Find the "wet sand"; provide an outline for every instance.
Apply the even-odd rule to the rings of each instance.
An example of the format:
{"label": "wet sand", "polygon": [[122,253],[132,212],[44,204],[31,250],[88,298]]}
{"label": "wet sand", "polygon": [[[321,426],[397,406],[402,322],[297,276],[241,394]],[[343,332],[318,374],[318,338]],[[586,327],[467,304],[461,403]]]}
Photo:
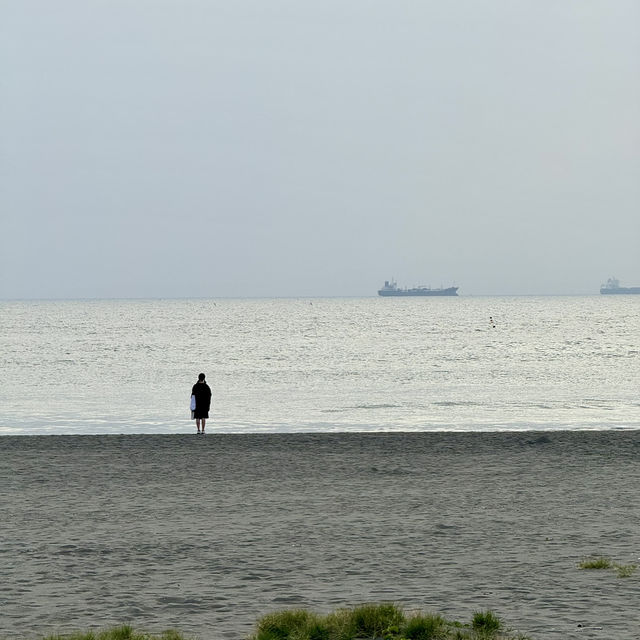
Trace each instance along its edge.
{"label": "wet sand", "polygon": [[640,639],[640,572],[622,579],[612,571],[581,571],[576,564],[587,555],[607,555],[620,564],[640,562],[639,490],[640,484],[640,432],[584,432],[485,434],[425,434],[216,435],[213,431],[207,435],[2,437],[0,443],[1,506],[0,591],[0,638],[25,638],[128,622],[152,632],[172,627],[203,640],[245,638],[260,615],[281,608],[304,607],[323,612],[364,602],[392,601],[467,621],[475,610],[491,608],[514,628],[536,639]]}

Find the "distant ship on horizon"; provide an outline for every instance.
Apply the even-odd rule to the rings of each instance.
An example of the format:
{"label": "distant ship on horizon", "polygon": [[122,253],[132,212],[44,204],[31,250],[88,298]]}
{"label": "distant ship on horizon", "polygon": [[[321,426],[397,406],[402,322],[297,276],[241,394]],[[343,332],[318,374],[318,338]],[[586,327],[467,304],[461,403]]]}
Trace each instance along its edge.
{"label": "distant ship on horizon", "polygon": [[640,294],[640,287],[621,287],[618,280],[614,277],[607,279],[607,283],[602,285],[600,289],[600,294],[604,295],[627,294]]}
{"label": "distant ship on horizon", "polygon": [[393,279],[390,281],[385,281],[384,286],[378,290],[378,295],[385,297],[404,297],[427,296],[457,296],[458,287],[453,287],[432,289],[431,287],[421,286],[410,288],[399,288]]}

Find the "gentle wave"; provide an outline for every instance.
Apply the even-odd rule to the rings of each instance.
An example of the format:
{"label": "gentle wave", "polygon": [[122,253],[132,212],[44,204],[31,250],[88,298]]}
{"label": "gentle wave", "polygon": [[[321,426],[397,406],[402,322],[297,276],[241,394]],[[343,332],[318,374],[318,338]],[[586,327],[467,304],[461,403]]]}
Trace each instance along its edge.
{"label": "gentle wave", "polygon": [[[0,303],[3,328],[0,356],[0,434],[95,433],[174,433],[194,430],[188,410],[189,391],[199,371],[205,371],[214,393],[210,427],[220,432],[429,431],[640,428],[636,382],[640,377],[640,325],[637,321],[640,303],[636,298],[589,296],[566,298],[459,298],[444,300],[323,299],[307,300],[200,300],[25,302]],[[498,327],[488,327],[491,315]]]}

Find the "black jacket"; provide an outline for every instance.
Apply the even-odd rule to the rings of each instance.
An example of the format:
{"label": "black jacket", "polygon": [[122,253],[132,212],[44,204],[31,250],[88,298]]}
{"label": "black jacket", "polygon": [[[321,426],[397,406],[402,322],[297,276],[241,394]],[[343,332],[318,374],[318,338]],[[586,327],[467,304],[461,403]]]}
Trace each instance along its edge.
{"label": "black jacket", "polygon": [[206,382],[197,382],[192,389],[192,395],[195,395],[196,401],[196,407],[195,411],[198,413],[210,411],[211,397],[212,393],[210,388]]}

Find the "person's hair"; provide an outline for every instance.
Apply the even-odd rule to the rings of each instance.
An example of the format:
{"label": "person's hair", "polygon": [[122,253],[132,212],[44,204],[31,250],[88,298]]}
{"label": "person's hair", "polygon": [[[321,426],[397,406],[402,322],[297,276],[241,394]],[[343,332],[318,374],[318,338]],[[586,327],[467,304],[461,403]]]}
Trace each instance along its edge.
{"label": "person's hair", "polygon": [[204,381],[205,379],[205,375],[204,373],[200,373],[198,377],[199,382],[200,381]]}

